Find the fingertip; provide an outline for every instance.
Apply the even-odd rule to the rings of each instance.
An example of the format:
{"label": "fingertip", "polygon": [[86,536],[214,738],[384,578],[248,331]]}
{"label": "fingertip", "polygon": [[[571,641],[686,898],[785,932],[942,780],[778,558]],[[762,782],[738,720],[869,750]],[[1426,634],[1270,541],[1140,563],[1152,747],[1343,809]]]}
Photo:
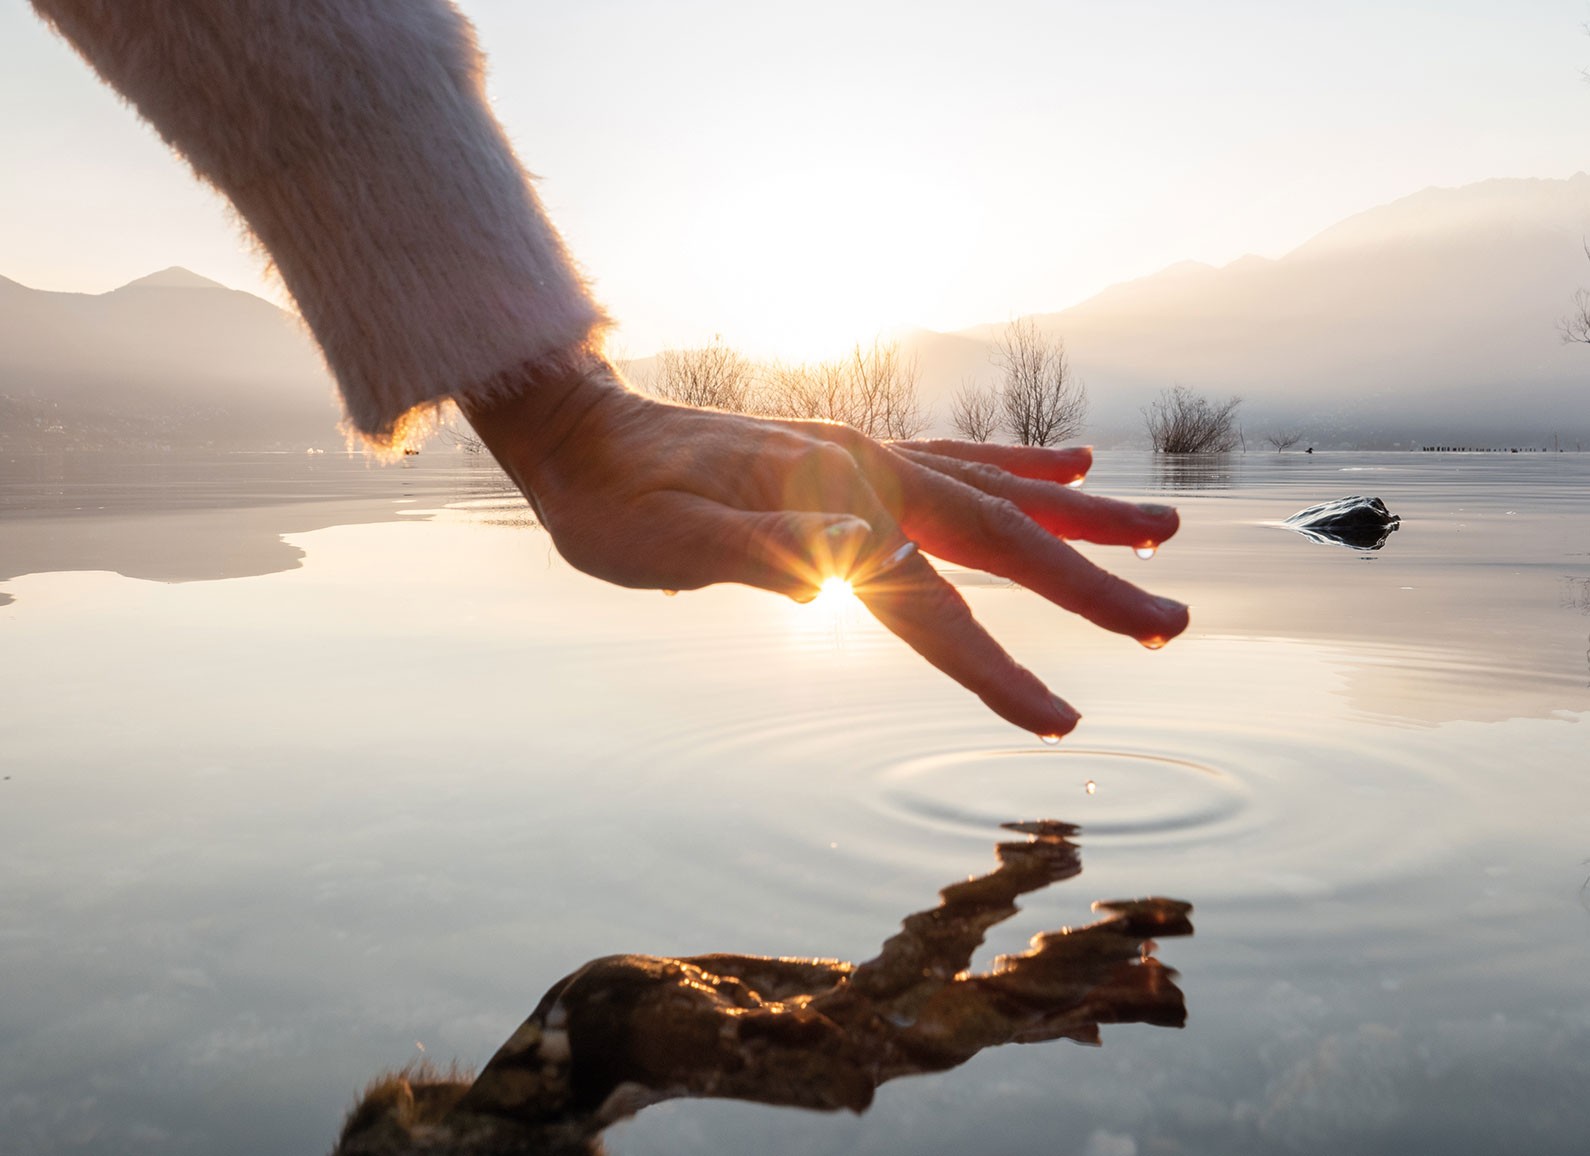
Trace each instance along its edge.
{"label": "fingertip", "polygon": [[1081,714],[1066,701],[1056,696],[1051,696],[1049,706],[1050,721],[1043,726],[1038,732],[1040,740],[1048,745],[1054,745],[1074,730],[1081,720]]}
{"label": "fingertip", "polygon": [[1152,599],[1158,621],[1151,633],[1140,635],[1136,638],[1145,648],[1158,650],[1184,632],[1190,623],[1190,608],[1185,604],[1165,596]]}

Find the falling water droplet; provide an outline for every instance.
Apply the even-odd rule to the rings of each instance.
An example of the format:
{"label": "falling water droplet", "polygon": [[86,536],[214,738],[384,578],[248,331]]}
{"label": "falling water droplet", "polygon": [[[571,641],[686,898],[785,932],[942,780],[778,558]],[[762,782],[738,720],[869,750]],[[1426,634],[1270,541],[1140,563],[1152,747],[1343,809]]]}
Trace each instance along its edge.
{"label": "falling water droplet", "polygon": [[1157,545],[1150,543],[1138,546],[1133,550],[1138,558],[1145,560],[1153,558],[1157,550]]}
{"label": "falling water droplet", "polygon": [[662,592],[665,597],[675,597],[680,592],[675,589],[663,589]]}
{"label": "falling water droplet", "polygon": [[1039,736],[1041,741],[1045,744],[1051,746],[1056,745],[1060,742],[1061,736],[1057,734],[1048,734]]}
{"label": "falling water droplet", "polygon": [[1152,650],[1157,650],[1162,648],[1166,645],[1167,641],[1164,637],[1155,635],[1139,639],[1140,644],[1146,648]]}
{"label": "falling water droplet", "polygon": [[1085,783],[1085,790],[1088,795],[1094,795],[1096,792],[1097,786],[1095,781],[1090,779]]}

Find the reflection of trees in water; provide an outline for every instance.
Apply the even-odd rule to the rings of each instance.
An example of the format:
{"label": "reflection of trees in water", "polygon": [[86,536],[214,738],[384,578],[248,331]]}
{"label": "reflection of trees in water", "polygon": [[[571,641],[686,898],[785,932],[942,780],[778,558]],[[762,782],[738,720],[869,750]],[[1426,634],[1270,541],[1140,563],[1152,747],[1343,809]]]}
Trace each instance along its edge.
{"label": "reflection of trees in water", "polygon": [[1590,577],[1565,577],[1562,603],[1565,608],[1574,609],[1590,615]]}
{"label": "reflection of trees in water", "polygon": [[[1565,608],[1573,609],[1586,614],[1590,614],[1590,577],[1565,577],[1562,601]],[[1590,674],[1590,639],[1587,639],[1586,662],[1587,674]],[[1590,687],[1590,676],[1585,684]]]}
{"label": "reflection of trees in water", "polygon": [[938,907],[909,916],[875,958],[858,965],[827,959],[778,959],[722,954],[682,958],[618,956],[594,960],[554,986],[473,1083],[452,1075],[410,1071],[378,1080],[351,1114],[336,1151],[351,1156],[493,1152],[599,1153],[601,1131],[652,1103],[679,1097],[723,1098],[826,1110],[863,1110],[881,1084],[896,1077],[955,1068],[988,1046],[1062,1039],[1097,1044],[1101,1023],[1136,1023],[1180,1027],[1185,1021],[1185,1003],[1171,971],[1152,957],[1152,939],[1191,934],[1188,904],[1160,898],[1094,905],[1107,917],[1086,927],[1037,935],[1026,953],[998,958],[986,974],[969,973],[973,954],[990,928],[1015,914],[1017,897],[1081,873],[1080,857],[1067,823],[1008,824],[1028,840],[997,844],[998,870],[945,888]]}
{"label": "reflection of trees in water", "polygon": [[1164,490],[1187,490],[1230,489],[1236,484],[1239,471],[1239,458],[1229,453],[1180,454],[1157,453],[1153,457],[1153,483],[1156,488]]}
{"label": "reflection of trees in water", "polygon": [[489,453],[475,453],[465,450],[458,454],[447,474],[452,484],[446,503],[448,509],[461,512],[475,524],[533,529],[541,527],[534,510],[517,487]]}

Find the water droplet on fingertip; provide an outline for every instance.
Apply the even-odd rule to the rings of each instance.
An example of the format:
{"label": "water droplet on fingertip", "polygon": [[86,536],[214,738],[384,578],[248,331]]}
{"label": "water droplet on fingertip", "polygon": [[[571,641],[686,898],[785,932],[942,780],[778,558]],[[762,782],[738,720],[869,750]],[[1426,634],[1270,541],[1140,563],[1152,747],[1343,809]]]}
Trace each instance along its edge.
{"label": "water droplet on fingertip", "polygon": [[662,594],[667,597],[675,597],[680,592],[675,589],[662,589]]}
{"label": "water droplet on fingertip", "polygon": [[1053,746],[1058,744],[1061,740],[1061,736],[1057,734],[1040,735],[1040,741],[1047,745]]}
{"label": "water droplet on fingertip", "polygon": [[1143,647],[1152,650],[1157,650],[1162,648],[1166,645],[1168,640],[1164,637],[1155,635],[1144,638],[1138,640]]}
{"label": "water droplet on fingertip", "polygon": [[1138,558],[1145,560],[1152,559],[1155,555],[1158,547],[1152,543],[1146,543],[1135,547],[1134,552]]}
{"label": "water droplet on fingertip", "polygon": [[1085,475],[1079,475],[1067,483],[1068,488],[1078,489],[1083,486],[1085,479]]}

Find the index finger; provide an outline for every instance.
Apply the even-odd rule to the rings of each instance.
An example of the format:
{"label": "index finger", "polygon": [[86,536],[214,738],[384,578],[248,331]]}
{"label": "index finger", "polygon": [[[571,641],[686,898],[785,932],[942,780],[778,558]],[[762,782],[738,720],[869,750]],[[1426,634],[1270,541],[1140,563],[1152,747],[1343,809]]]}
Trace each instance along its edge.
{"label": "index finger", "polygon": [[1037,676],[1018,664],[976,620],[962,597],[921,554],[913,553],[880,577],[857,585],[854,592],[882,624],[931,664],[978,696],[994,713],[1017,726],[1044,737],[1058,737],[1073,730],[1081,715],[1049,690]]}

